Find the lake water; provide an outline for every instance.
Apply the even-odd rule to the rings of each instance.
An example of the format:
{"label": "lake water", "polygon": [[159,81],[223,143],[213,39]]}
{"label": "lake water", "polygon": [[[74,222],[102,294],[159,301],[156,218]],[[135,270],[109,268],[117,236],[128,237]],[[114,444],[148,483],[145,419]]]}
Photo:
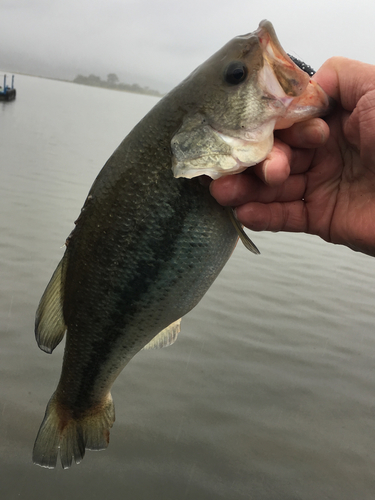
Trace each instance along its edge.
{"label": "lake water", "polygon": [[34,315],[40,297],[63,251],[63,246],[97,172],[130,129],[157,102],[156,98],[16,75],[17,101],[0,104],[0,330],[0,499],[45,499],[214,500],[375,499],[375,259],[306,235],[253,233],[252,237],[262,253],[256,257],[239,245],[218,279],[198,306],[184,318],[179,339],[171,348],[139,353],[120,375],[112,390],[117,414],[107,451],[87,453],[82,463],[67,470],[47,470],[31,464],[31,450],[48,401],[59,379],[63,344],[50,356],[37,349],[33,331]]}

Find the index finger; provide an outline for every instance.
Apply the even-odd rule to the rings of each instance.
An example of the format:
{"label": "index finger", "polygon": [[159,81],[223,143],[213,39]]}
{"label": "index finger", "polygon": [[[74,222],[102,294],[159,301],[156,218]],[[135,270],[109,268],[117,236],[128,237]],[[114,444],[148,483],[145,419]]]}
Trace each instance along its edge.
{"label": "index finger", "polygon": [[247,171],[231,176],[225,176],[211,182],[209,188],[211,193],[218,202],[223,205],[236,207],[250,202],[271,203],[276,201],[283,202],[293,201],[302,199],[304,195],[306,187],[306,176],[303,174],[289,176],[285,182],[277,186],[268,186],[257,177],[253,171]]}

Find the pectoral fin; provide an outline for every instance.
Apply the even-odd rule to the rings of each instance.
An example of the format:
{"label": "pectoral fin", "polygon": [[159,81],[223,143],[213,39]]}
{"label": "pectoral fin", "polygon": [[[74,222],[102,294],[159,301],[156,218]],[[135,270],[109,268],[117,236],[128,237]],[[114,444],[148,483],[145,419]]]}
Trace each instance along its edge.
{"label": "pectoral fin", "polygon": [[242,226],[241,224],[236,218],[231,207],[227,207],[227,210],[230,218],[244,246],[250,251],[255,254],[260,254],[259,250],[244,231]]}
{"label": "pectoral fin", "polygon": [[173,344],[176,340],[180,329],[181,319],[178,320],[169,325],[168,327],[163,330],[157,335],[147,344],[143,348],[144,350],[155,349],[166,347]]}
{"label": "pectoral fin", "polygon": [[65,277],[63,262],[65,257],[63,257],[56,269],[41,299],[37,310],[35,324],[35,334],[38,345],[42,350],[51,354],[54,349],[61,341],[66,330],[66,327],[63,315],[63,289]]}

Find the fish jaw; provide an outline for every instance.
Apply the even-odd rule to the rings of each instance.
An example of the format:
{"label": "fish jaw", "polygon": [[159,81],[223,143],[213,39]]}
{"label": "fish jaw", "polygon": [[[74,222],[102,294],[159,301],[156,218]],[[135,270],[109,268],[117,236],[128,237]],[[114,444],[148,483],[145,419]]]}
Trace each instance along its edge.
{"label": "fish jaw", "polygon": [[[260,162],[266,158],[273,146],[273,133],[275,129],[287,128],[296,122],[327,114],[330,108],[329,98],[317,83],[294,63],[281,46],[272,25],[269,21],[262,21],[255,32],[235,38],[191,75],[205,84],[204,106],[199,107],[191,104],[180,128],[171,140],[173,174],[176,178],[181,177],[191,178],[201,175],[209,175],[213,180],[225,175],[238,173]],[[225,80],[230,65],[236,63],[247,72],[246,78],[238,84],[232,84]],[[195,86],[194,93],[197,100],[202,98],[202,92]],[[212,98],[207,97],[209,90],[212,91]]]}
{"label": "fish jaw", "polygon": [[265,20],[260,23],[256,33],[263,48],[265,64],[260,73],[260,84],[264,86],[265,93],[271,91],[274,97],[278,100],[279,104],[275,104],[282,110],[275,123],[275,130],[289,127],[295,123],[301,121],[311,118],[326,115],[332,107],[332,103],[330,99],[318,83],[311,79],[310,75],[298,67],[284,50],[279,41],[272,25],[269,21]]}
{"label": "fish jaw", "polygon": [[277,119],[274,129],[276,130],[288,128],[295,123],[316,117],[321,117],[329,113],[329,111],[333,108],[334,104],[333,100],[327,96],[327,95],[317,82],[310,80],[303,94],[293,99],[287,110],[286,115]]}

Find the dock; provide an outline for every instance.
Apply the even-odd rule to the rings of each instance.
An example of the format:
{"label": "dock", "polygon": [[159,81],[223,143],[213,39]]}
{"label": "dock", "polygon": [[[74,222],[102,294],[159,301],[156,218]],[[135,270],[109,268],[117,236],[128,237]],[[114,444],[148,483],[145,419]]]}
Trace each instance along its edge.
{"label": "dock", "polygon": [[2,88],[0,85],[0,101],[11,101],[15,100],[16,96],[16,90],[14,87],[14,75],[12,75],[12,81],[11,86],[10,88],[7,84],[7,75],[4,75],[4,83]]}

